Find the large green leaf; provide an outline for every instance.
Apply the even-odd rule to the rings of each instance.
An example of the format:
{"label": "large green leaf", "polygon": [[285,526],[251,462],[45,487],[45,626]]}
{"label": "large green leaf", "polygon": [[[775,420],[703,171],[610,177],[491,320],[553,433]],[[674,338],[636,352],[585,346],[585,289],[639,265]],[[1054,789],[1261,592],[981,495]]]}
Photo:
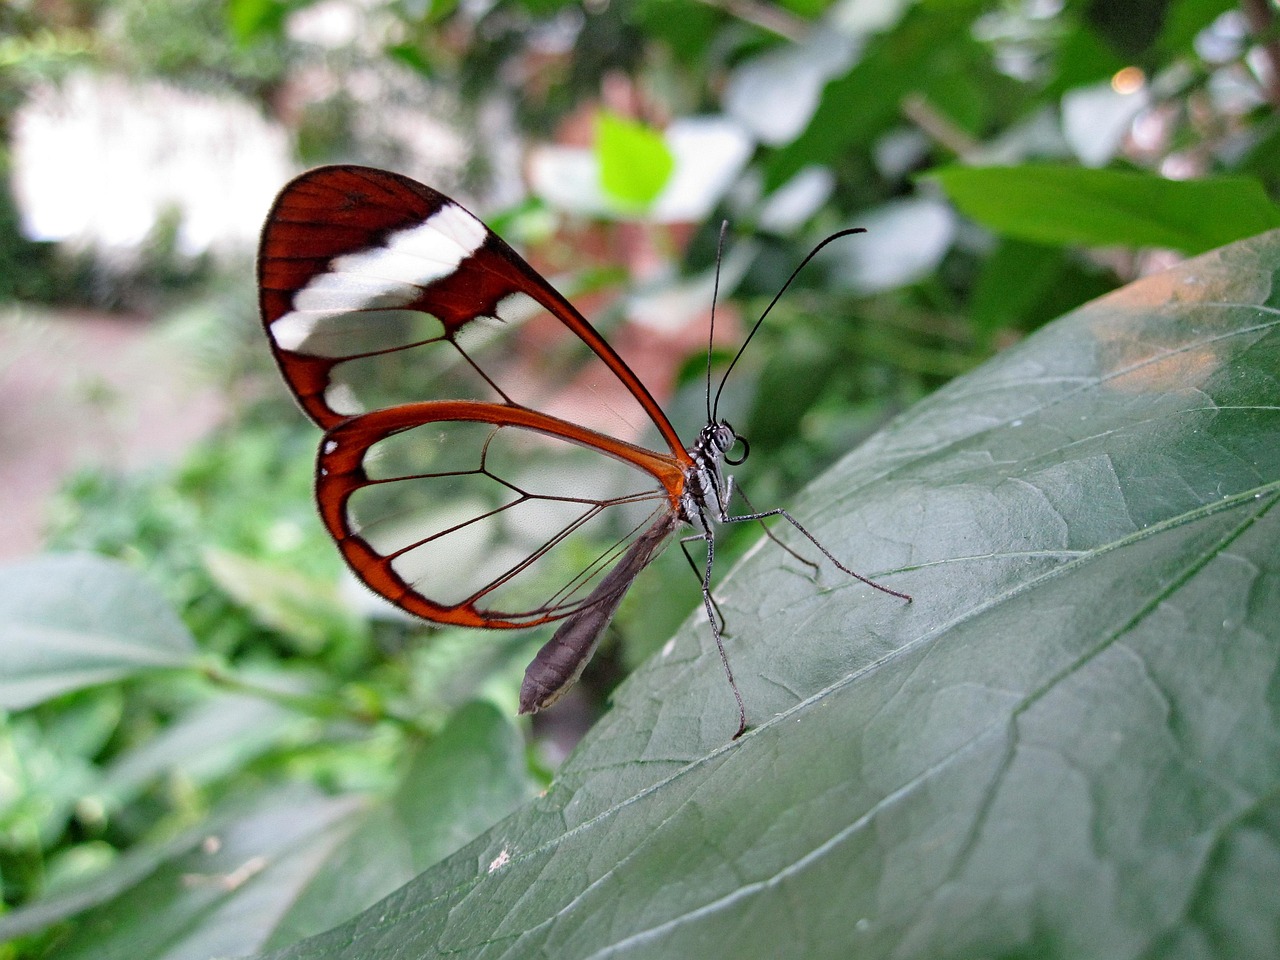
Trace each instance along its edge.
{"label": "large green leaf", "polygon": [[21,709],[76,689],[121,679],[147,669],[194,666],[195,646],[191,635],[160,592],[123,563],[90,555],[68,554],[41,557],[0,568],[0,708]]}
{"label": "large green leaf", "polygon": [[1207,255],[1082,307],[919,406],[818,480],[796,512],[840,555],[916,598],[909,606],[824,570],[816,584],[794,560],[765,542],[723,584],[719,598],[733,633],[727,647],[755,728],[733,743],[734,706],[704,623],[690,624],[629,683],[546,795],[354,921],[271,956],[283,960],[386,960],[410,957],[1009,957],[1280,956],[1280,907],[1274,893],[1280,854],[1280,316],[1280,231]]}

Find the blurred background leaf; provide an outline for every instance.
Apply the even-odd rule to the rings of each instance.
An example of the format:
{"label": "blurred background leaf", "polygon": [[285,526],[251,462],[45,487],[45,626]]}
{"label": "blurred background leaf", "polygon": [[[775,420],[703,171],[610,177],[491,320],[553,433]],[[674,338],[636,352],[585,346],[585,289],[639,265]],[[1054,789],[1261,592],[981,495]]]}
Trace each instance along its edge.
{"label": "blurred background leaf", "polygon": [[193,666],[196,651],[193,637],[157,591],[126,566],[95,555],[53,555],[0,568],[0,705],[9,710],[29,707],[75,690],[125,678],[146,670]]}
{"label": "blurred background leaf", "polygon": [[950,167],[932,171],[928,176],[937,180],[960,211],[1005,236],[1042,244],[1074,244],[1166,247],[1194,254],[1280,226],[1280,209],[1270,202],[1260,182],[1252,178],[1221,177],[1179,182],[1137,172],[1026,165],[1013,168]]}

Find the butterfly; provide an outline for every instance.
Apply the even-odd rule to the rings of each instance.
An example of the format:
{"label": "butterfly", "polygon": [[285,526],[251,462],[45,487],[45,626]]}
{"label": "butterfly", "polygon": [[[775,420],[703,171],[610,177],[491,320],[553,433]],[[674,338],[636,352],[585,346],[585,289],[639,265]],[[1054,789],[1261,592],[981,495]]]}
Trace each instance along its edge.
{"label": "butterfly", "polygon": [[[742,464],[749,451],[746,440],[716,414],[721,392],[741,348],[712,398],[709,353],[706,424],[687,448],[645,384],[583,315],[511,247],[462,206],[432,188],[392,172],[345,164],[314,169],[290,181],[277,196],[262,231],[257,268],[262,324],[284,381],[307,416],[325,431],[318,452],[315,491],[321,519],[353,573],[373,591],[409,613],[440,624],[502,629],[560,624],[526,670],[520,696],[521,714],[548,708],[577,680],[633,581],[676,535],[697,574],[720,658],[736,700],[739,737],[747,727],[746,709],[723,646],[722,618],[710,592],[716,525],[783,517],[841,571],[890,595],[910,599],[845,567],[784,509],[729,513],[736,486],[724,467]],[[700,571],[686,545],[697,540],[706,546]]]}

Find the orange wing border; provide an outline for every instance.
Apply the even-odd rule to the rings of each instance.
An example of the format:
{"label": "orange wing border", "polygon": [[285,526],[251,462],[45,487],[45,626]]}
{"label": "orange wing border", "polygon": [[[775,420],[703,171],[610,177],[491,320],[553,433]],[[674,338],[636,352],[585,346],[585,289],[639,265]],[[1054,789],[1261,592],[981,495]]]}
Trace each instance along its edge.
{"label": "orange wing border", "polygon": [[472,422],[524,428],[573,443],[611,457],[653,476],[665,489],[669,514],[678,516],[688,466],[680,460],[592,430],[575,423],[523,407],[466,400],[409,403],[354,416],[330,429],[321,443],[316,472],[316,494],[322,520],[352,570],[367,587],[403,609],[425,619],[444,624],[486,628],[524,628],[563,619],[580,610],[582,603],[549,612],[535,611],[528,615],[487,616],[470,601],[446,606],[429,599],[395,573],[391,558],[378,552],[352,528],[348,520],[347,500],[370,482],[362,462],[370,447],[390,435],[437,422]]}

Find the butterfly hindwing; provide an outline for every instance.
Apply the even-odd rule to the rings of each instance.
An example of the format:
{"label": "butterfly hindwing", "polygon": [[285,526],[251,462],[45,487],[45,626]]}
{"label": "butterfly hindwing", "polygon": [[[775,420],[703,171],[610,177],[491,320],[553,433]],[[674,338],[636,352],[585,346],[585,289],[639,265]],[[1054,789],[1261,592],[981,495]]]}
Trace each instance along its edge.
{"label": "butterfly hindwing", "polygon": [[532,410],[470,401],[437,401],[394,407],[353,418],[330,430],[322,444],[317,473],[317,492],[323,520],[351,566],[372,588],[412,613],[433,620],[470,626],[517,627],[552,621],[573,613],[605,572],[645,527],[674,512],[668,488],[680,484],[680,467],[668,458]]}

